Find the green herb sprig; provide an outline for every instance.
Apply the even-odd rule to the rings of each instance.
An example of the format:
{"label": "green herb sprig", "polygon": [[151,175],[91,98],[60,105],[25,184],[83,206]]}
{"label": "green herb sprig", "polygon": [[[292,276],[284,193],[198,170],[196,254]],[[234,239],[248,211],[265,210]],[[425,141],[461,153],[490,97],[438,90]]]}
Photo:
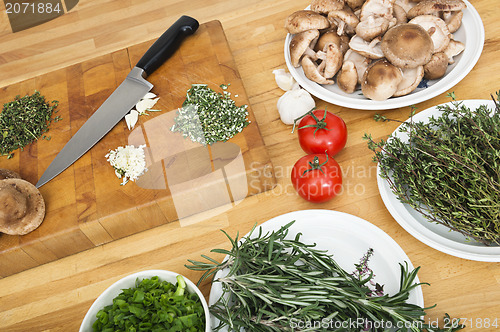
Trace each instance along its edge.
{"label": "green herb sprig", "polygon": [[[254,236],[255,226],[250,234],[239,241],[238,236],[234,239],[224,232],[233,246],[230,250],[213,248],[212,252],[227,255],[227,259],[221,263],[205,255],[206,262],[188,260],[191,264],[185,267],[198,271],[205,271],[198,283],[215,276],[218,271],[223,273],[212,281],[221,284],[223,294],[210,308],[211,313],[221,322],[215,332],[225,327],[232,331],[304,331],[328,331],[333,329],[328,327],[322,328],[315,323],[328,321],[330,326],[336,322],[346,322],[364,319],[374,325],[387,326],[387,322],[400,323],[404,326],[412,326],[411,331],[423,331],[426,326],[423,321],[424,308],[407,302],[410,292],[420,284],[414,283],[419,268],[410,271],[407,264],[400,265],[401,275],[400,291],[393,295],[373,296],[370,286],[373,276],[371,270],[366,276],[364,267],[357,273],[349,273],[339,266],[333,258],[325,251],[315,248],[315,244],[306,244],[300,241],[300,233],[290,240],[287,236],[291,222],[278,230],[264,234],[261,228]],[[316,326],[312,329],[293,327],[294,322],[303,322],[303,326]],[[344,331],[360,331],[359,327]]]}
{"label": "green herb sprig", "polygon": [[46,140],[50,140],[49,136],[43,135],[49,130],[49,126],[52,121],[58,121],[62,118],[58,116],[53,119],[52,116],[58,105],[58,101],[53,101],[52,105],[41,95],[39,91],[35,91],[34,95],[27,95],[23,97],[16,96],[14,100],[4,104],[3,110],[0,114],[0,154],[9,158],[13,158],[13,151],[19,149],[23,150],[24,147],[41,137]]}
{"label": "green herb sprig", "polygon": [[177,111],[177,115],[174,120],[175,124],[171,127],[171,131],[175,132],[179,132],[185,137],[189,137],[193,142],[197,142],[205,145],[209,145],[219,141],[227,141],[235,135],[243,130],[250,122],[247,118],[248,114],[247,105],[236,106],[235,101],[231,99],[231,94],[227,91],[228,85],[221,85],[222,93],[214,91],[205,84],[193,84],[187,92],[185,100],[181,108]]}
{"label": "green herb sprig", "polygon": [[375,153],[374,160],[379,163],[382,177],[387,180],[392,190],[400,201],[409,205],[430,221],[441,224],[485,245],[500,245],[500,110],[497,92],[494,111],[483,105],[473,111],[462,103],[455,100],[454,94],[448,94],[452,99],[452,103],[437,107],[441,116],[430,118],[428,123],[409,121],[402,124],[399,131],[408,135],[408,141],[403,141],[398,137],[392,136],[388,139],[376,142],[366,133],[364,137],[368,142],[368,147]]}
{"label": "green herb sprig", "polygon": [[203,307],[197,294],[187,292],[185,280],[179,274],[176,285],[166,281],[161,281],[157,276],[136,281],[136,287],[125,289],[113,300],[113,304],[105,307],[97,313],[97,319],[93,325],[93,330],[103,332],[126,331],[179,331],[196,332],[205,331],[205,316]]}

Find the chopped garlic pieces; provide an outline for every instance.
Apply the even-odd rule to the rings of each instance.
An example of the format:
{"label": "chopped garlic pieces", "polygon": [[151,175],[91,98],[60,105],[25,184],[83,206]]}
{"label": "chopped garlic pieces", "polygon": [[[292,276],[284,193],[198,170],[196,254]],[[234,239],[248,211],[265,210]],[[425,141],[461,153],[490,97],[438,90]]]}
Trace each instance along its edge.
{"label": "chopped garlic pieces", "polygon": [[131,145],[124,146],[126,147],[121,146],[105,155],[108,161],[115,170],[115,173],[118,178],[123,178],[121,185],[125,185],[129,181],[135,181],[143,174],[147,171],[145,157],[144,149],[146,145],[141,145],[137,148]]}

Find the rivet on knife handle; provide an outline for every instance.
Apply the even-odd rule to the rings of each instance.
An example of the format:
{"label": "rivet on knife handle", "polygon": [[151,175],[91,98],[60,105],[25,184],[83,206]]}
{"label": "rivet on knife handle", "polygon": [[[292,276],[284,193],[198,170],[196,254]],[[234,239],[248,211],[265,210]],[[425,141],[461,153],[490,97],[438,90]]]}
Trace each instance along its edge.
{"label": "rivet on knife handle", "polygon": [[197,20],[188,16],[182,16],[166,31],[158,39],[148,50],[138,62],[136,67],[142,68],[148,76],[152,73],[173,54],[185,37],[186,37],[192,34],[198,29],[199,25]]}

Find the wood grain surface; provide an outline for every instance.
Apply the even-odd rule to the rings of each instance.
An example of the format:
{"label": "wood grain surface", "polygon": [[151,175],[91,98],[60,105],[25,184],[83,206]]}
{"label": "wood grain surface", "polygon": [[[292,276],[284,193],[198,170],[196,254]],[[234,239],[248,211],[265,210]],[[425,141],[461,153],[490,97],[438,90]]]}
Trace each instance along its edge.
{"label": "wood grain surface", "polygon": [[[221,22],[273,166],[277,184],[274,189],[246,198],[226,211],[210,216],[202,213],[185,219],[185,223],[171,222],[0,279],[0,331],[76,331],[91,304],[104,289],[123,276],[141,270],[158,268],[176,271],[196,281],[200,275],[185,268],[187,260],[208,253],[213,248],[225,248],[229,246],[220,228],[232,235],[247,233],[253,225],[290,211],[317,208],[341,211],[361,217],[384,230],[403,248],[415,266],[420,266],[419,279],[431,285],[423,288],[425,305],[438,305],[427,311],[429,321],[441,319],[445,313],[467,319],[467,331],[495,331],[495,326],[485,324],[500,320],[500,263],[477,262],[450,256],[429,247],[417,240],[400,227],[384,206],[377,189],[375,164],[362,136],[370,132],[374,138],[385,138],[397,127],[397,123],[378,123],[373,121],[373,115],[380,112],[364,111],[340,107],[317,100],[317,106],[326,108],[345,119],[349,134],[347,146],[336,158],[344,172],[344,192],[332,201],[319,205],[310,204],[297,196],[289,180],[292,165],[303,153],[291,128],[280,121],[276,108],[277,99],[284,93],[276,86],[272,70],[285,67],[283,44],[286,33],[282,24],[289,14],[308,5],[308,1],[164,1],[82,0],[70,13],[32,29],[13,33],[0,14],[0,86],[7,86],[49,72],[58,73],[65,80],[64,68],[156,38],[182,14],[193,16],[203,23],[216,19]],[[486,36],[483,53],[472,71],[448,92],[454,91],[458,99],[490,99],[490,94],[500,89],[498,81],[500,50],[500,35],[499,8],[496,0],[476,0],[472,3],[479,13],[484,24]],[[443,94],[417,105],[419,111],[450,100]],[[388,117],[405,120],[409,113],[409,108],[382,111]],[[31,256],[48,254],[46,247],[32,247]],[[2,261],[2,267],[16,265],[19,258],[13,256],[12,261]],[[43,92],[52,96],[58,88],[56,84]],[[208,297],[210,285],[204,284],[201,289]],[[63,205],[66,192],[57,194]],[[0,96],[13,93],[4,87]],[[76,237],[74,246],[83,245]],[[66,212],[68,220],[75,217]]]}

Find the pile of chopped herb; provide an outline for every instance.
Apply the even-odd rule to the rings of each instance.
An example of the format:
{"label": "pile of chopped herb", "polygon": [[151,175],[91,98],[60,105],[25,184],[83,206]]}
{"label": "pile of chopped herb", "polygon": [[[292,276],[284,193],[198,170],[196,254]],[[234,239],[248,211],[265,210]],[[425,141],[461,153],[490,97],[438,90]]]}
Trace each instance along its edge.
{"label": "pile of chopped herb", "polygon": [[205,315],[203,306],[197,294],[188,292],[184,278],[178,274],[176,285],[166,281],[162,281],[156,276],[149,279],[137,280],[134,288],[123,289],[121,293],[113,299],[113,304],[106,306],[97,313],[97,319],[93,325],[93,331],[111,332],[116,331],[179,331],[196,332],[205,331]]}
{"label": "pile of chopped herb", "polygon": [[[370,135],[365,135],[370,149],[375,152],[374,161],[378,161],[382,177],[387,180],[392,190],[400,201],[410,206],[430,221],[443,225],[485,245],[500,245],[500,105],[497,92],[497,100],[492,96],[495,106],[493,110],[484,105],[474,109],[468,108],[464,103],[456,101],[453,93],[449,95],[454,101],[436,108],[440,111],[439,117],[431,117],[427,123],[422,122],[408,121],[400,126],[399,132],[404,133],[408,136],[409,140],[401,140],[400,136],[392,136],[386,141],[375,142]],[[377,118],[381,120],[387,120],[383,117]]]}
{"label": "pile of chopped herb", "polygon": [[14,100],[4,104],[2,112],[0,114],[0,155],[7,155],[10,159],[13,155],[13,151],[19,149],[23,150],[24,147],[41,137],[48,140],[51,137],[43,135],[49,130],[49,126],[53,120],[56,121],[60,120],[59,116],[51,118],[59,102],[53,100],[52,105],[41,95],[39,91],[35,91],[33,95],[27,95],[23,97],[16,96]]}
{"label": "pile of chopped herb", "polygon": [[247,105],[237,106],[231,98],[231,94],[227,91],[228,85],[221,85],[223,92],[221,93],[214,91],[204,84],[193,84],[187,92],[186,99],[181,107],[177,112],[174,124],[170,130],[174,132],[179,132],[185,137],[189,137],[193,142],[197,142],[205,145],[209,145],[219,141],[227,141],[235,135],[240,132],[250,123],[247,118],[248,114]]}

